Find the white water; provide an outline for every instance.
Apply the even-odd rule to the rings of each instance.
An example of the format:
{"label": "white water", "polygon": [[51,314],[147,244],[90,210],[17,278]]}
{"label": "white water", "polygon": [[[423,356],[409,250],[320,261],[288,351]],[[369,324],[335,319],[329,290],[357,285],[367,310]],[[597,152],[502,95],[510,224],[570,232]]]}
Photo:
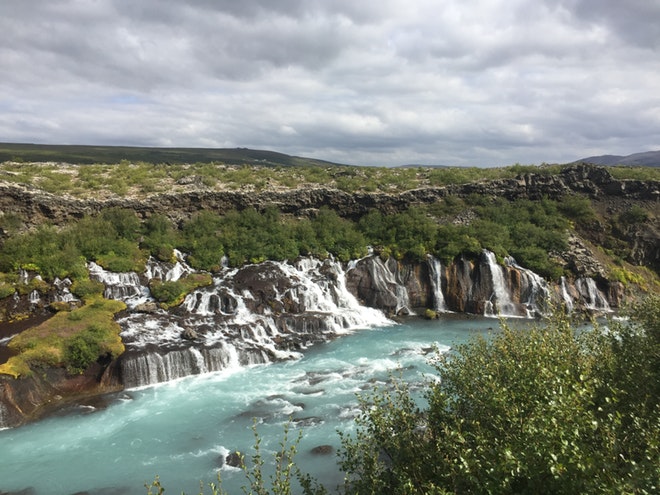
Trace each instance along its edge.
{"label": "white water", "polygon": [[[176,315],[160,311],[154,314],[135,313],[121,319],[122,335],[128,350],[141,349],[140,354],[128,353],[122,360],[122,374],[124,382],[132,386],[142,386],[192,375],[222,370],[231,365],[230,353],[242,365],[260,364],[275,360],[296,359],[301,356],[298,348],[361,328],[390,325],[390,321],[380,311],[362,306],[346,287],[344,270],[340,264],[329,260],[322,261],[305,257],[293,264],[268,262],[257,268],[256,277],[267,289],[276,291],[268,303],[294,303],[301,314],[283,315],[274,313],[268,305],[256,312],[247,306],[255,304],[255,296],[246,291],[239,293],[234,278],[239,275],[239,270],[227,269],[214,278],[211,286],[200,288],[187,296]],[[187,328],[195,331],[194,345],[181,339]],[[157,268],[158,264],[150,262],[150,272],[168,276],[168,272]],[[127,291],[118,290],[113,292],[121,297]],[[118,277],[123,281],[131,282],[132,277]],[[281,345],[282,341],[290,343],[291,348]],[[285,289],[279,293],[279,281]],[[112,280],[105,275],[103,280]]]}
{"label": "white water", "polygon": [[430,276],[430,280],[433,292],[434,300],[434,307],[435,311],[445,312],[448,310],[446,304],[444,295],[442,289],[442,266],[440,260],[430,255],[428,257],[428,263]]}
{"label": "white water", "polygon": [[545,312],[546,306],[550,299],[550,292],[548,288],[547,283],[543,278],[534,272],[519,265],[514,258],[509,256],[505,258],[505,264],[516,269],[520,273],[521,279],[521,289],[520,302],[523,304],[529,318],[536,316],[535,313],[541,313]]}
{"label": "white water", "polygon": [[104,296],[109,299],[114,299],[124,301],[128,307],[134,307],[150,298],[148,288],[142,285],[138,274],[134,272],[130,272],[120,273],[107,271],[94,262],[89,262],[88,268],[91,279],[100,281],[105,285]]}
{"label": "white water", "polygon": [[[158,475],[169,493],[198,493],[199,481],[214,481],[224,455],[237,449],[251,456],[254,441],[251,427],[256,417],[265,452],[268,456],[277,448],[288,418],[293,418],[293,437],[303,431],[298,458],[302,469],[313,474],[332,487],[339,479],[334,455],[313,457],[309,451],[316,446],[330,444],[336,449],[339,445],[337,428],[350,433],[354,428],[353,420],[358,413],[356,393],[385,384],[391,372],[399,368],[413,390],[418,388],[430,371],[427,361],[432,344],[446,350],[453,343],[464,341],[472,332],[483,332],[493,324],[492,320],[474,318],[469,320],[452,319],[429,321],[415,320],[407,324],[363,330],[309,349],[301,360],[244,368],[233,365],[220,372],[190,377],[152,387],[129,391],[68,409],[68,413],[25,426],[0,432],[0,491],[19,491],[31,487],[36,495],[72,494],[76,492],[138,494],[147,493],[143,486]],[[240,470],[224,467],[220,471],[231,493],[242,493],[238,487],[245,483]]]}
{"label": "white water", "polygon": [[568,290],[568,286],[567,282],[566,277],[562,276],[561,279],[561,283],[560,287],[562,300],[567,312],[572,312],[574,307],[573,299],[570,295]]}
{"label": "white water", "polygon": [[508,289],[505,283],[504,276],[503,267],[498,264],[496,260],[495,254],[486,250],[484,252],[490,271],[492,278],[493,292],[486,306],[485,315],[489,317],[502,316],[518,316],[515,307],[510,298]]}
{"label": "white water", "polygon": [[383,293],[389,293],[392,298],[396,303],[394,310],[394,314],[402,314],[413,315],[414,313],[411,309],[407,290],[399,279],[396,262],[392,257],[385,263],[379,256],[370,258],[372,268],[373,284],[375,289]]}
{"label": "white water", "polygon": [[598,288],[594,279],[587,277],[583,278],[578,278],[575,282],[575,286],[581,296],[586,308],[592,310],[609,312],[611,309],[605,297]]}

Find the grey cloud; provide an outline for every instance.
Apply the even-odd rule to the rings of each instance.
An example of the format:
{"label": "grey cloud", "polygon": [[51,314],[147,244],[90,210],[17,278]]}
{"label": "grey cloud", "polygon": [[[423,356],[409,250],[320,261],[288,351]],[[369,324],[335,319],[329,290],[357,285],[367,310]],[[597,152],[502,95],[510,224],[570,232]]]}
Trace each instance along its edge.
{"label": "grey cloud", "polygon": [[10,0],[0,3],[0,59],[4,67],[0,85],[0,135],[4,140],[184,146],[251,146],[354,163],[387,164],[418,162],[490,165],[550,161],[608,152],[623,154],[660,146],[660,95],[660,58],[658,54],[658,9],[654,2],[595,0],[497,2],[482,0],[437,2],[429,0],[367,2],[308,0],[183,1],[166,0],[32,1]]}

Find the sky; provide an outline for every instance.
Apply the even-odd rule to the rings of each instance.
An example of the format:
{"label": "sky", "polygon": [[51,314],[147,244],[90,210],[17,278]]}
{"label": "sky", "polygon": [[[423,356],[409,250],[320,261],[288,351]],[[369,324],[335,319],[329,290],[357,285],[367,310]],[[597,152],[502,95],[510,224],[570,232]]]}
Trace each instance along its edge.
{"label": "sky", "polygon": [[569,162],[586,156],[660,150],[660,0],[133,0],[1,0],[0,5],[0,142],[221,148],[248,147],[351,164],[387,166],[407,164],[483,166]]}

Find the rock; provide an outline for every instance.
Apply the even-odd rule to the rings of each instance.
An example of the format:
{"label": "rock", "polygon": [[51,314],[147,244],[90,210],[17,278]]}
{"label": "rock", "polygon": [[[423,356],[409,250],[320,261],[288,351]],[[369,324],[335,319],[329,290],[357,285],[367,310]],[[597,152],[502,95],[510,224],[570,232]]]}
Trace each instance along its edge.
{"label": "rock", "polygon": [[315,447],[310,450],[310,453],[314,455],[329,455],[333,453],[334,453],[334,447],[330,445],[321,445]]}
{"label": "rock", "polygon": [[159,308],[158,307],[157,303],[156,303],[152,301],[148,301],[140,304],[136,306],[134,310],[137,312],[146,313],[153,313],[157,312]]}
{"label": "rock", "polygon": [[182,338],[186,340],[195,340],[199,338],[199,336],[197,332],[192,328],[190,327],[186,327],[181,333],[181,338]]}
{"label": "rock", "polygon": [[226,455],[224,459],[224,464],[232,467],[241,468],[243,467],[243,459],[241,454],[237,451],[233,451]]}

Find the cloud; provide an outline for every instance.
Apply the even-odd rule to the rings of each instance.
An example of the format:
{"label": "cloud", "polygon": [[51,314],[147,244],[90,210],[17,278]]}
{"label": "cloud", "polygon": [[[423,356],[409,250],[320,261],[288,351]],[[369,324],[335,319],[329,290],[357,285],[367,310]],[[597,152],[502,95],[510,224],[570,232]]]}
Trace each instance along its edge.
{"label": "cloud", "polygon": [[623,3],[609,0],[480,0],[437,2],[422,0],[368,2],[307,0],[182,1],[64,0],[6,1],[0,5],[2,77],[0,81],[0,135],[4,141],[179,146],[246,146],[359,164],[442,163],[462,165],[492,165],[564,161],[602,152],[622,154],[660,148],[660,7],[641,0]]}

